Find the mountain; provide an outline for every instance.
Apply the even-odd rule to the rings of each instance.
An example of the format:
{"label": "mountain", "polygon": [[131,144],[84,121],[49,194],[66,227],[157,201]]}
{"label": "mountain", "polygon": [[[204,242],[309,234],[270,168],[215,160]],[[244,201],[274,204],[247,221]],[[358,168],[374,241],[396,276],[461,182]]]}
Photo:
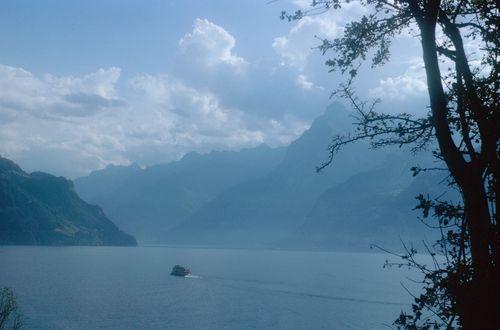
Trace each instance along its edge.
{"label": "mountain", "polygon": [[[197,210],[185,221],[169,232],[167,241],[177,243],[217,245],[243,245],[249,247],[256,247],[278,245],[284,246],[297,245],[302,237],[297,237],[303,226],[316,202],[326,190],[361,172],[375,168],[385,163],[389,154],[401,151],[388,149],[376,152],[370,150],[368,144],[362,143],[349,145],[336,155],[332,165],[320,173],[316,173],[315,168],[328,158],[327,147],[333,136],[352,129],[350,111],[335,103],[312,123],[311,127],[289,146],[282,162],[266,176],[239,184],[223,192]],[[411,178],[409,168],[406,176]],[[408,184],[407,179],[400,184]],[[403,179],[399,176],[396,181]]]}
{"label": "mountain", "polygon": [[372,150],[366,141],[347,145],[335,156],[332,164],[318,174],[315,169],[328,158],[328,145],[332,137],[353,130],[351,112],[338,104],[333,104],[299,137],[286,148],[273,149],[265,146],[234,152],[213,152],[209,154],[188,154],[179,161],[142,169],[136,165],[125,167],[112,166],[75,181],[77,191],[88,201],[102,205],[111,218],[144,242],[158,242],[170,244],[258,248],[265,247],[290,248],[367,249],[373,242],[388,246],[400,246],[399,238],[434,237],[417,219],[418,213],[413,211],[416,194],[429,192],[436,196],[444,189],[436,183],[442,179],[427,173],[412,178],[410,167],[417,165],[427,166],[431,160],[427,152],[413,157],[408,150],[396,147]]}
{"label": "mountain", "polygon": [[26,173],[15,163],[0,156],[0,244],[45,245],[116,245],[125,246],[137,244],[134,238],[120,230],[107,218],[100,207],[86,203],[74,191],[72,182],[62,177],[57,177],[42,172]]}
{"label": "mountain", "polygon": [[318,247],[354,248],[376,244],[380,246],[391,247],[400,245],[399,240],[409,241],[416,237],[420,240],[425,239],[431,242],[436,240],[438,232],[423,225],[417,218],[421,215],[420,211],[414,209],[417,203],[415,197],[419,194],[428,194],[446,199],[456,198],[454,192],[437,183],[443,180],[443,176],[435,173],[423,173],[414,178],[410,174],[410,169],[417,162],[422,163],[422,157],[417,158],[404,154],[390,154],[384,163],[374,169],[358,173],[340,184],[335,185],[323,192],[307,216],[301,230],[302,240],[307,242],[311,246]]}
{"label": "mountain", "polygon": [[93,172],[88,176],[76,179],[75,186],[78,192],[86,201],[102,205],[111,219],[128,231],[133,233],[142,242],[165,242],[166,233],[173,227],[184,221],[201,207],[222,192],[233,186],[264,176],[279,164],[285,154],[285,148],[271,148],[265,145],[254,148],[250,148],[239,151],[214,151],[208,154],[188,153],[181,160],[167,164],[156,165],[142,169],[136,165],[126,166],[109,166],[103,170]]}

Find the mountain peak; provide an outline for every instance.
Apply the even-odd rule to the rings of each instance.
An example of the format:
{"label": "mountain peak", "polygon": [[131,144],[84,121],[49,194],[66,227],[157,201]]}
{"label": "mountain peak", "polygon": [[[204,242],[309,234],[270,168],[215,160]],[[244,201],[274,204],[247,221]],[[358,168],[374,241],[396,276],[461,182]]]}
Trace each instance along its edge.
{"label": "mountain peak", "polygon": [[327,126],[335,133],[343,133],[351,130],[354,119],[352,118],[353,112],[345,107],[344,105],[338,102],[334,102],[325,109],[324,113],[315,119],[312,124],[310,130],[313,130]]}
{"label": "mountain peak", "polygon": [[0,173],[7,172],[14,172],[20,174],[25,174],[24,172],[17,164],[10,160],[1,156],[0,157]]}

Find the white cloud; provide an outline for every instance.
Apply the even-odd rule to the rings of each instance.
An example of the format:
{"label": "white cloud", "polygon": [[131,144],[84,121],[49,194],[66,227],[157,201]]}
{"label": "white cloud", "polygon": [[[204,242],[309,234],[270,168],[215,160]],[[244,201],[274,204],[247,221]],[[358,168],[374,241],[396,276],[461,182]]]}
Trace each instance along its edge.
{"label": "white cloud", "polygon": [[[343,5],[342,10],[330,10],[320,15],[306,16],[295,23],[286,36],[281,36],[274,38],[272,46],[281,59],[281,64],[291,66],[303,71],[308,63],[308,58],[314,50],[314,47],[318,46],[321,42],[316,38],[326,38],[331,39],[339,36],[342,31],[345,24],[364,13],[368,10],[357,1],[353,1]],[[311,1],[299,0],[293,2],[298,8],[303,10],[310,7]]]}
{"label": "white cloud", "polygon": [[403,101],[412,97],[422,97],[427,91],[427,86],[425,78],[424,66],[421,59],[411,59],[409,62],[410,65],[404,74],[392,77],[388,77],[380,80],[378,86],[369,89],[369,96],[379,98],[383,100],[392,100]]}
{"label": "white cloud", "polygon": [[193,30],[182,37],[179,42],[182,51],[189,54],[193,59],[201,60],[206,66],[213,67],[221,64],[229,66],[240,73],[248,63],[244,58],[238,56],[233,52],[236,42],[235,38],[223,28],[205,19],[196,18],[194,22]]}
{"label": "white cloud", "polygon": [[297,7],[301,9],[307,9],[311,7],[312,1],[313,0],[292,0],[291,3]]}
{"label": "white cloud", "polygon": [[324,17],[306,17],[297,22],[295,26],[290,30],[287,36],[276,37],[271,45],[281,58],[281,64],[303,69],[306,67],[308,58],[314,47],[318,45],[319,41],[313,36],[332,38],[336,36],[339,30],[335,21],[329,19]]}
{"label": "white cloud", "polygon": [[0,104],[4,113],[18,109],[23,109],[38,117],[55,116],[59,113],[63,113],[68,116],[73,116],[77,117],[90,115],[97,111],[117,106],[123,102],[117,96],[115,85],[120,76],[120,68],[100,69],[94,73],[79,77],[56,77],[48,74],[40,78],[23,69],[0,65]]}
{"label": "white cloud", "polygon": [[205,143],[209,144],[232,145],[244,145],[248,143],[263,143],[263,132],[246,129],[243,119],[243,115],[240,111],[223,107],[216,96],[208,92],[199,91],[165,75],[143,75],[133,79],[128,83],[134,90],[143,94],[141,98],[150,108],[155,111],[168,128],[172,141],[185,146],[190,144],[201,145]]}
{"label": "white cloud", "polygon": [[[20,68],[0,66],[0,154],[21,162],[30,169],[44,170],[68,176],[82,175],[93,169],[104,167],[109,163],[122,164],[137,162],[145,165],[173,160],[190,151],[206,152],[215,149],[237,149],[265,143],[272,145],[278,145],[289,142],[308,127],[305,123],[293,117],[268,119],[252,116],[236,108],[224,106],[216,95],[208,91],[194,88],[175,78],[165,75],[141,75],[134,77],[118,88],[120,69],[101,69],[91,74],[80,77],[37,76]],[[75,115],[76,103],[83,114]]]}
{"label": "white cloud", "polygon": [[427,89],[426,83],[422,79],[410,76],[411,75],[402,75],[394,77],[389,77],[385,79],[380,80],[379,86],[369,90],[370,96],[378,97],[384,99],[394,100],[398,100],[402,101],[412,96],[417,96],[422,95]]}
{"label": "white cloud", "polygon": [[324,87],[315,85],[313,82],[309,81],[307,77],[303,74],[299,74],[296,79],[295,82],[297,86],[304,90],[309,91],[314,90],[312,89],[323,90],[323,88]]}

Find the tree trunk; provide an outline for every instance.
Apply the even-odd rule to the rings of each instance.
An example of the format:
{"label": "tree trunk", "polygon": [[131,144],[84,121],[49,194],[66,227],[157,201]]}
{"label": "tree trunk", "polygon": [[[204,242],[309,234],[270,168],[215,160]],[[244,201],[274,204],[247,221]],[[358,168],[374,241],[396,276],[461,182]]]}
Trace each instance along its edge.
{"label": "tree trunk", "polygon": [[489,209],[483,182],[481,176],[477,173],[468,176],[468,178],[461,187],[463,195],[467,225],[469,233],[472,263],[473,269],[472,282],[465,297],[468,301],[465,302],[466,310],[466,315],[460,315],[465,329],[498,329],[499,323],[498,296],[496,280],[493,272],[492,257],[490,253],[491,231]]}
{"label": "tree trunk", "polygon": [[410,7],[417,20],[421,33],[421,41],[433,121],[441,154],[451,174],[462,191],[465,207],[465,212],[470,239],[471,256],[473,267],[473,278],[472,282],[463,298],[460,319],[465,329],[498,329],[498,315],[500,311],[496,310],[498,296],[495,291],[496,283],[493,277],[491,257],[489,244],[492,238],[490,217],[482,173],[474,163],[467,163],[455,144],[448,122],[448,104],[442,84],[435,37],[436,24],[439,12],[439,0],[430,0],[424,10],[418,7],[417,2],[410,2]]}
{"label": "tree trunk", "polygon": [[474,270],[474,277],[480,280],[488,279],[492,269],[490,250],[489,244],[491,236],[490,223],[490,218],[487,200],[483,182],[479,173],[468,175],[466,180],[460,186],[463,192],[463,197],[468,228],[470,237],[472,262]]}

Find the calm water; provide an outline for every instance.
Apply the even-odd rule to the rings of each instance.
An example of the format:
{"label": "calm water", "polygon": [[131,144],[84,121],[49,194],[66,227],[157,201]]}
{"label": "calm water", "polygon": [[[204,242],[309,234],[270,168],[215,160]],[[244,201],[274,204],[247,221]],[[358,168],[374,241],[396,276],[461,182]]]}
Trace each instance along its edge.
{"label": "calm water", "polygon": [[[381,268],[388,255],[375,254],[287,251],[199,249],[156,247],[121,248],[99,247],[0,247],[0,284],[13,287],[23,311],[26,328],[49,329],[89,329],[104,328],[127,329],[310,329],[386,329],[403,308],[408,308],[411,298],[400,286],[400,281],[404,281],[409,271]],[[169,276],[170,269],[176,263],[188,265],[199,278],[181,278]]]}

